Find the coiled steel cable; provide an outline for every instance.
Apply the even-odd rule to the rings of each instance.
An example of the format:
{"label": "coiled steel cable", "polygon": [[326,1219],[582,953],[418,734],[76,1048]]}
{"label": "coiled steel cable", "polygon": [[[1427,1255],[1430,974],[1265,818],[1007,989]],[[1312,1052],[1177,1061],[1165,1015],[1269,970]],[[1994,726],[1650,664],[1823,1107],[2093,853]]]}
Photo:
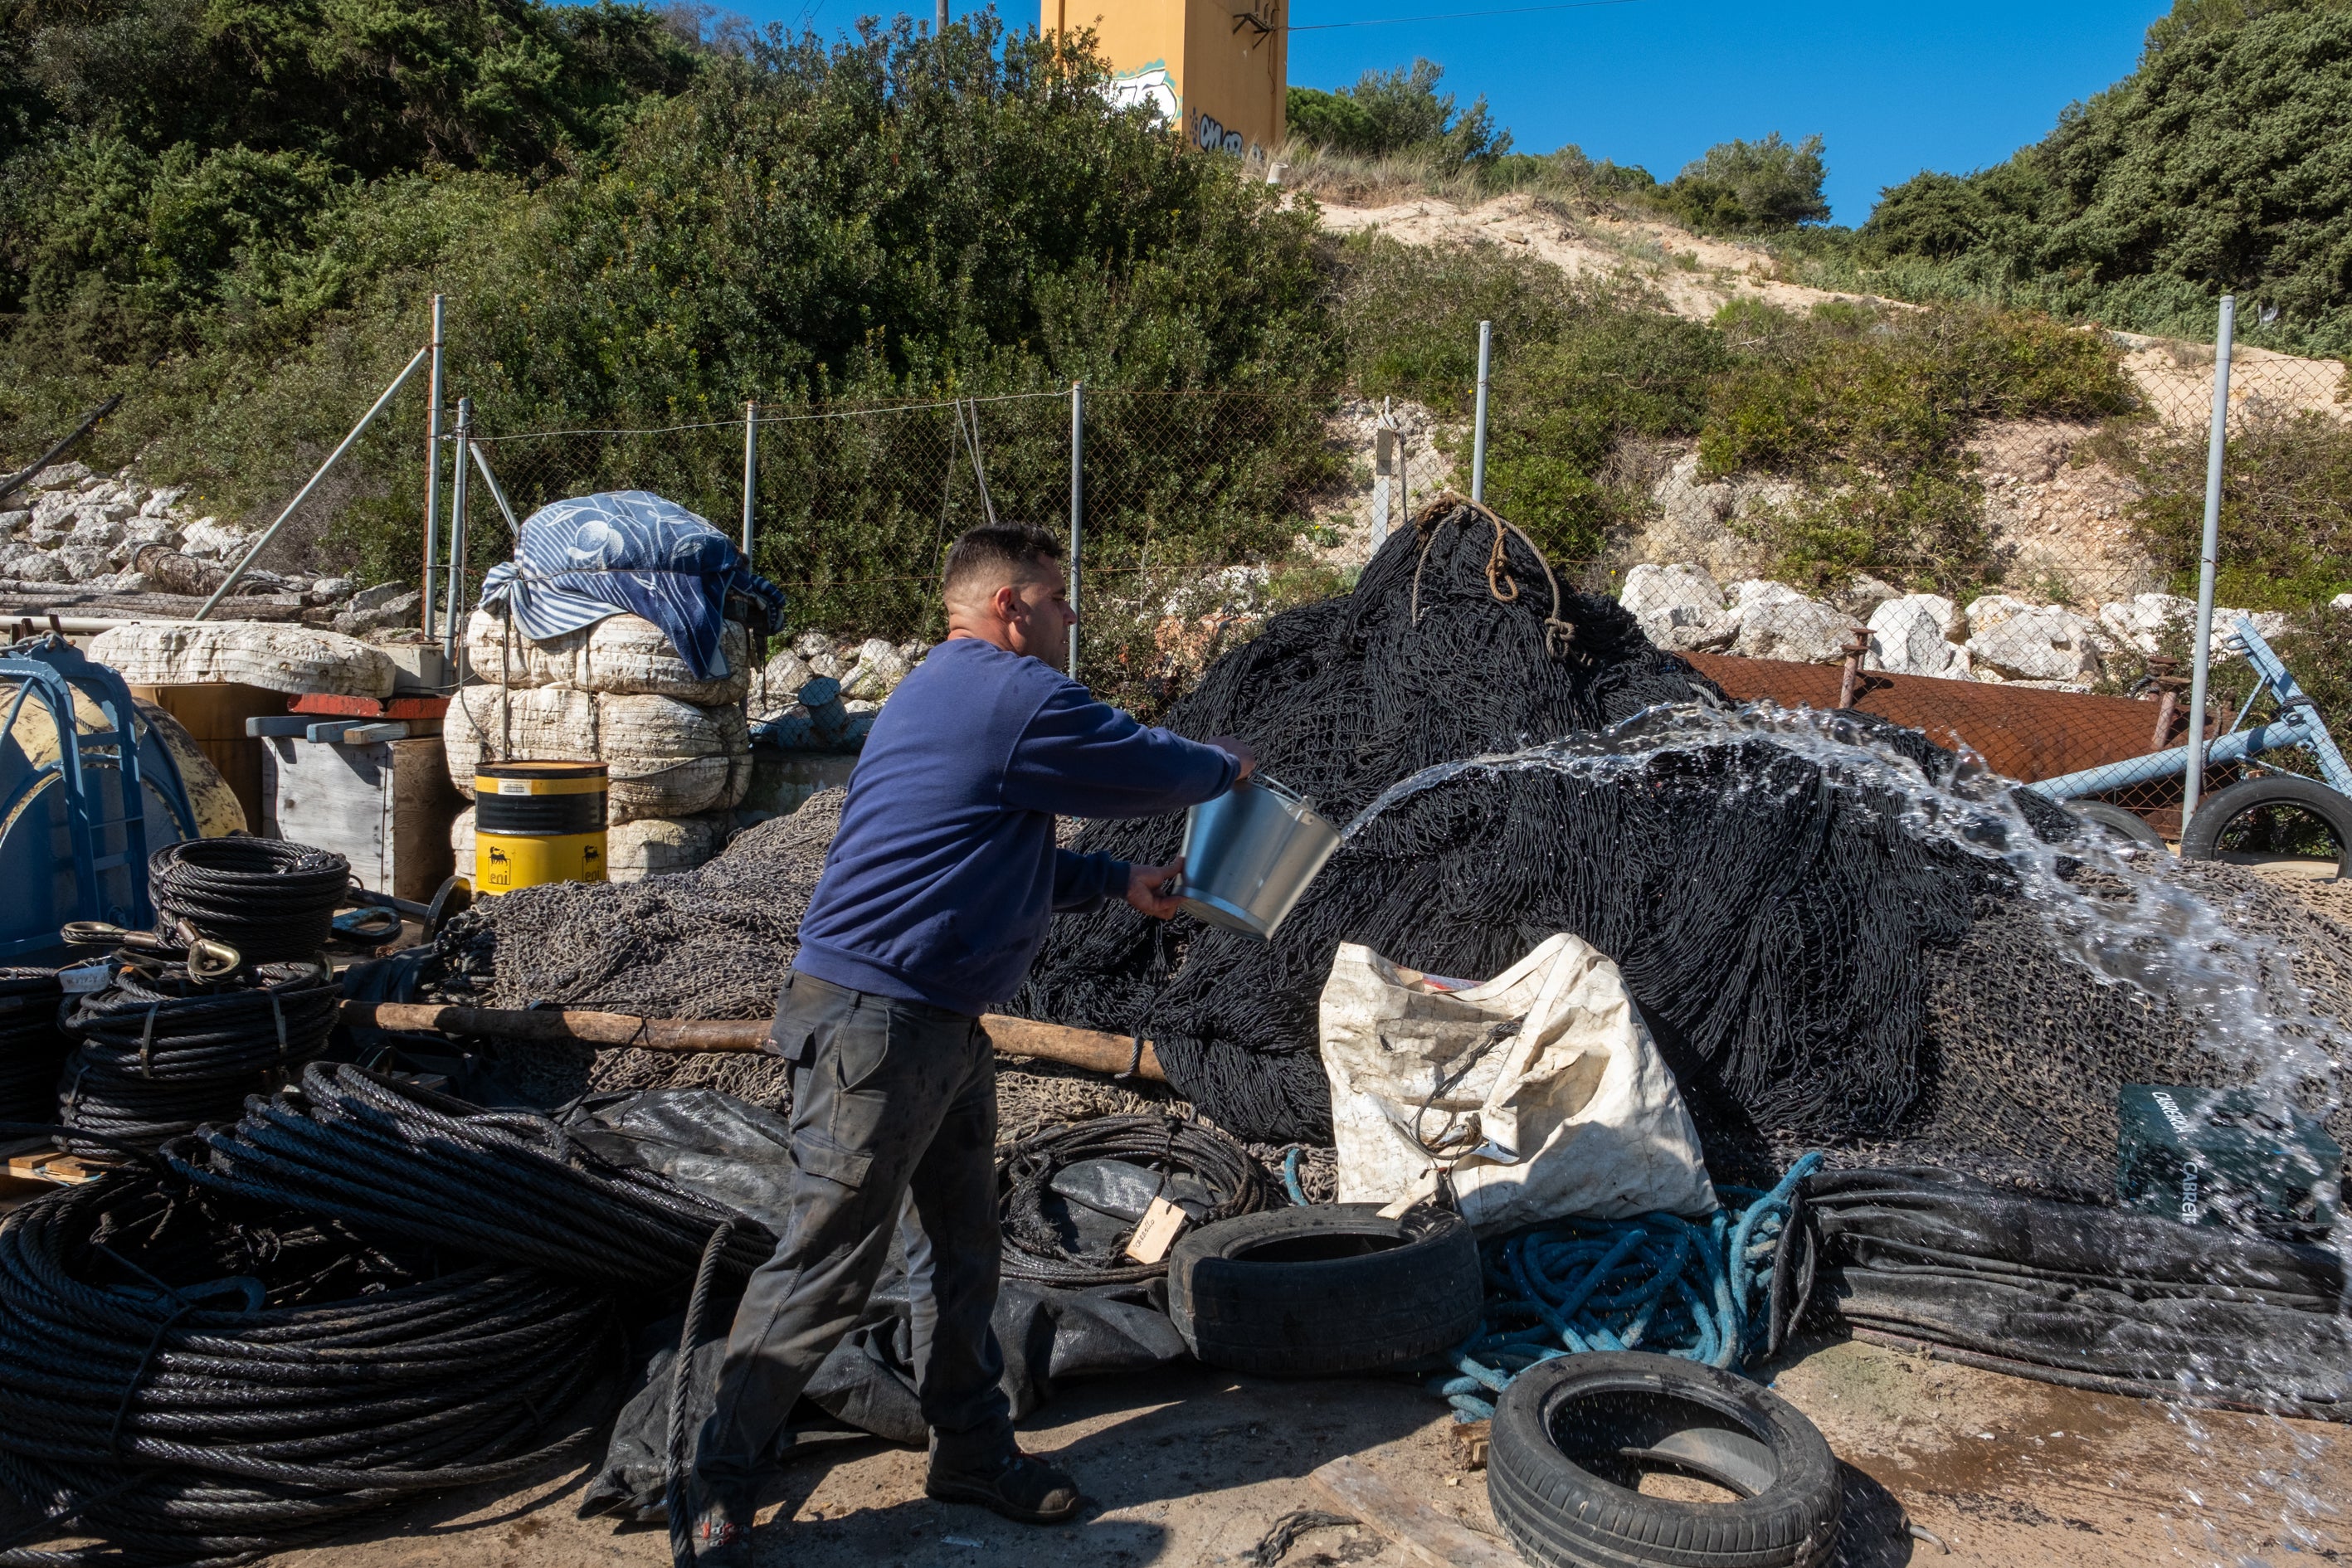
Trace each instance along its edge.
{"label": "coiled steel cable", "polygon": [[1090,1252],[1071,1249],[1042,1206],[1052,1179],[1061,1170],[1085,1160],[1113,1156],[1167,1173],[1188,1173],[1200,1178],[1217,1200],[1201,1224],[1260,1211],[1267,1203],[1267,1182],[1263,1169],[1243,1145],[1213,1127],[1165,1115],[1148,1113],[1103,1117],[1041,1131],[1007,1146],[999,1153],[998,1173],[1000,1214],[1004,1240],[1003,1273],[1007,1278],[1066,1287],[1138,1282],[1164,1275],[1166,1262],[1137,1263],[1118,1246]]}
{"label": "coiled steel cable", "polygon": [[[434,1279],[350,1235],[298,1215],[207,1200],[171,1177],[145,1170],[115,1173],[30,1204],[0,1229],[0,1480],[42,1519],[0,1553],[0,1568],[240,1563],[335,1532],[355,1516],[420,1492],[512,1478],[597,1429],[608,1401],[586,1402],[618,1369],[620,1345],[610,1299],[601,1290],[498,1263],[473,1264]],[[98,1545],[22,1547],[23,1540],[97,1537]]]}
{"label": "coiled steel cable", "polygon": [[706,1240],[725,1221],[738,1222],[720,1265],[732,1278],[745,1277],[772,1253],[775,1238],[764,1227],[648,1170],[614,1164],[578,1142],[551,1119],[524,1112],[483,1112],[461,1100],[392,1082],[358,1068],[319,1063],[304,1070],[299,1099],[252,1100],[234,1128],[207,1128],[196,1142],[163,1152],[173,1169],[201,1187],[331,1217],[376,1234],[397,1236],[614,1287],[665,1288],[689,1281]]}
{"label": "coiled steel cable", "polygon": [[351,884],[350,866],[342,855],[276,838],[229,837],[183,840],[155,851],[149,862],[151,897],[164,926],[184,918],[204,935],[236,948],[248,963],[264,963],[308,959],[327,947],[334,914]]}
{"label": "coiled steel cable", "polygon": [[217,983],[195,980],[180,964],[147,968],[125,963],[105,989],[79,997],[65,1012],[61,1026],[75,1046],[56,1082],[59,1147],[79,1154],[106,1155],[108,1149],[73,1137],[73,1130],[101,1132],[152,1146],[205,1122],[235,1120],[248,1094],[267,1089],[320,1054],[338,1016],[339,989],[330,971],[316,963],[265,963]]}
{"label": "coiled steel cable", "polygon": [[0,967],[0,1120],[43,1122],[55,1118],[57,1078],[70,1046],[58,1027],[58,1014],[64,991],[54,973],[45,968]]}

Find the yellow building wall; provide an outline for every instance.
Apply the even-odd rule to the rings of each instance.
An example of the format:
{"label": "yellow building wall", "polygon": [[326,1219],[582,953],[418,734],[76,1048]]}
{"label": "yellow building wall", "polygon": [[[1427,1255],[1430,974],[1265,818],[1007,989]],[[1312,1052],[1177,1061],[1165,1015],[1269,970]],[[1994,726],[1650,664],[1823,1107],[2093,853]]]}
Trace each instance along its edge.
{"label": "yellow building wall", "polygon": [[1286,0],[1041,0],[1041,27],[1047,32],[1096,31],[1097,47],[1111,68],[1118,101],[1149,103],[1178,126],[1189,143],[1212,150],[1264,155],[1281,146],[1285,132],[1286,74]]}

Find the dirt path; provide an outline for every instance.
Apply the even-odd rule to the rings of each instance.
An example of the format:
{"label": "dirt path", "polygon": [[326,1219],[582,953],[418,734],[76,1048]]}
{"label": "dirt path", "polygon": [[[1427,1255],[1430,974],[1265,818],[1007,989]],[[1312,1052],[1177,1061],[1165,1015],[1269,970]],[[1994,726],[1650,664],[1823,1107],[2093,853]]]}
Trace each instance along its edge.
{"label": "dirt path", "polygon": [[[2165,1407],[2050,1387],[1843,1341],[1790,1358],[1774,1384],[1820,1425],[1848,1468],[1844,1568],[2140,1568],[2152,1563],[2278,1563],[2288,1552],[2333,1557],[2352,1546],[2342,1500],[2352,1498],[2352,1435],[2333,1426]],[[1476,1530],[1492,1531],[1482,1474],[1462,1467],[1443,1407],[1408,1382],[1276,1384],[1184,1366],[1143,1378],[1076,1384],[1026,1425],[1025,1445],[1059,1455],[1081,1479],[1090,1500],[1079,1521],[1041,1531],[921,1498],[921,1456],[866,1441],[797,1458],[770,1491],[754,1542],[761,1563],[796,1568],[953,1568],[1065,1563],[1119,1568],[1202,1568],[1238,1563],[1283,1513],[1330,1507],[1307,1479],[1321,1462],[1356,1454],[1400,1487]],[[599,1564],[655,1568],[667,1561],[664,1532],[572,1518],[583,1479],[576,1471],[509,1494],[456,1497],[410,1512],[372,1534],[274,1560],[291,1568],[564,1568]],[[1416,1560],[1366,1529],[1339,1527],[1304,1535],[1283,1560],[1286,1568],[1405,1568]],[[1941,1540],[1949,1553],[1909,1532],[1906,1520]]]}

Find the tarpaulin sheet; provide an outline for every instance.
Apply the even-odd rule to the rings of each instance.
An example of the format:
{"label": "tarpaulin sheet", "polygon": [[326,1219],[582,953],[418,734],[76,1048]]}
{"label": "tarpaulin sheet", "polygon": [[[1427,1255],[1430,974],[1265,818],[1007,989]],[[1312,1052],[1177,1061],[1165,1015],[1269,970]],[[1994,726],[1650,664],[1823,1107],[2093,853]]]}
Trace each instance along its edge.
{"label": "tarpaulin sheet", "polygon": [[745,595],[764,606],[770,634],[782,629],[785,599],[782,588],[753,573],[734,542],[699,515],[651,492],[628,490],[593,494],[550,503],[522,521],[513,559],[490,568],[479,596],[482,606],[506,605],[524,635],[535,640],[558,637],[622,612],[636,615],[659,627],[698,680],[730,675],[720,643],[727,594]]}
{"label": "tarpaulin sheet", "polygon": [[2333,1251],[2088,1205],[2031,1197],[1949,1172],[1916,1168],[1846,1171],[1811,1178],[1805,1194],[1822,1241],[1831,1301],[1850,1327],[1922,1344],[1955,1359],[2076,1386],[2352,1421],[2352,1336],[2343,1259]]}
{"label": "tarpaulin sheet", "polygon": [[[654,1090],[585,1101],[566,1119],[582,1142],[612,1159],[643,1164],[764,1222],[780,1234],[793,1173],[787,1121],[769,1110],[709,1089]],[[1186,1354],[1158,1293],[1164,1282],[1074,1292],[1007,1280],[992,1320],[1005,1358],[1003,1385],[1017,1419],[1050,1399],[1056,1380],[1156,1366]],[[856,1328],[824,1363],[803,1395],[785,1441],[790,1448],[868,1435],[919,1447],[928,1438],[915,1391],[904,1252],[895,1244],[881,1282]],[[645,1330],[636,1347],[646,1362],[580,1509],[583,1517],[608,1513],[647,1521],[663,1517],[669,1394],[683,1318],[675,1315]],[[735,1301],[717,1297],[694,1352],[689,1431],[697,1433],[709,1408]]]}

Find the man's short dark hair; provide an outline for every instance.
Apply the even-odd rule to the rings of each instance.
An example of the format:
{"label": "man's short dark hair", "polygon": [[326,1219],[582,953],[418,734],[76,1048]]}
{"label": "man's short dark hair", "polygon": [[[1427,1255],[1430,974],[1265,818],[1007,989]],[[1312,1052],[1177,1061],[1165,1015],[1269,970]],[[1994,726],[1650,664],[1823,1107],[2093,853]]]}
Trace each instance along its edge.
{"label": "man's short dark hair", "polygon": [[977,576],[1011,577],[1061,560],[1064,550],[1053,533],[1034,525],[996,523],[974,528],[961,534],[949,550],[943,577],[943,595],[952,598],[965,579]]}

